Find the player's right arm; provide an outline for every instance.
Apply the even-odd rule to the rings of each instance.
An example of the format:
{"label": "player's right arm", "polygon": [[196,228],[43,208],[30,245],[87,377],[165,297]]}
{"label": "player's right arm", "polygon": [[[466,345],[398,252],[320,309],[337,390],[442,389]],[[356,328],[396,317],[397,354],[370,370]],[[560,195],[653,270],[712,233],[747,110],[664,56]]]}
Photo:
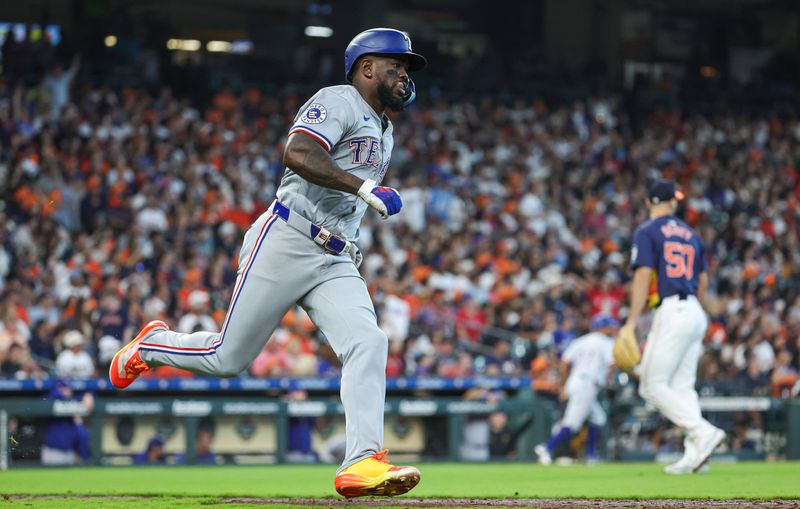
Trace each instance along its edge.
{"label": "player's right arm", "polygon": [[323,89],[309,101],[295,119],[283,156],[283,163],[299,176],[316,185],[357,195],[371,207],[377,210],[384,219],[400,211],[402,203],[398,192],[390,187],[379,186],[373,179],[364,180],[340,168],[329,154],[352,128],[354,123],[353,108],[342,96],[328,89]]}
{"label": "player's right arm", "polygon": [[655,254],[656,251],[652,240],[645,229],[639,228],[634,234],[631,264],[634,269],[634,275],[631,287],[631,296],[628,316],[626,320],[625,327],[635,328],[636,323],[646,303],[653,270],[657,268],[657,264]]}
{"label": "player's right arm", "polygon": [[563,360],[562,361],[559,366],[559,399],[563,401],[564,400],[568,399],[569,395],[566,386],[566,382],[569,376],[571,365],[569,361]]}
{"label": "player's right arm", "polygon": [[635,326],[636,323],[646,303],[653,269],[650,267],[642,266],[636,268],[631,286],[631,296],[629,313],[626,322],[625,326]]}
{"label": "player's right arm", "polygon": [[578,340],[575,340],[566,348],[561,357],[561,361],[559,365],[559,399],[564,400],[568,399],[569,395],[567,390],[566,385],[571,369],[579,350],[578,344]]}
{"label": "player's right arm", "polygon": [[402,201],[397,191],[392,188],[378,185],[371,179],[364,180],[339,168],[324,148],[310,136],[300,132],[295,132],[290,135],[284,152],[283,163],[294,172],[309,182],[324,187],[338,190],[357,195],[371,207],[377,210],[384,219],[397,213],[402,207]]}
{"label": "player's right arm", "polygon": [[325,149],[312,137],[301,132],[296,132],[290,135],[283,156],[283,164],[309,182],[324,187],[338,190],[353,194],[357,194],[364,181],[355,175],[347,172],[338,167]]}

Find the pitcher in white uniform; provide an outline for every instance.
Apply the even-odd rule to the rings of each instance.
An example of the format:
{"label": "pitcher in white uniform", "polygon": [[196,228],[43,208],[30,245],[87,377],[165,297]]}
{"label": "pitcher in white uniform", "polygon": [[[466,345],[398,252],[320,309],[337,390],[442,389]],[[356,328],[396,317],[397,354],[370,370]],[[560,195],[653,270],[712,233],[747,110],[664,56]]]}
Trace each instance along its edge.
{"label": "pitcher in white uniform", "polygon": [[549,466],[552,462],[552,455],[557,446],[581,429],[587,418],[589,422],[586,449],[586,459],[589,464],[598,460],[597,446],[601,431],[607,420],[605,411],[597,400],[598,392],[605,384],[613,359],[614,332],[619,325],[615,319],[606,315],[599,315],[592,319],[591,327],[593,331],[574,340],[563,353],[561,370],[562,380],[566,379],[563,389],[562,395],[567,398],[567,405],[558,430],[547,442],[536,446],[534,450],[541,464]]}

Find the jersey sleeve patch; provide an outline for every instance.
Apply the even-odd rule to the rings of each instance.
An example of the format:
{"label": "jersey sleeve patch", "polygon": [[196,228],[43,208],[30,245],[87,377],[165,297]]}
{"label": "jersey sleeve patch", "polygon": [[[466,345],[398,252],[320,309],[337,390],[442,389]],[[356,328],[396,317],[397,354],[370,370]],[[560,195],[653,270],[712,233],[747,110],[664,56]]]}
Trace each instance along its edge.
{"label": "jersey sleeve patch", "polygon": [[300,117],[300,121],[306,124],[316,125],[325,121],[327,117],[327,111],[324,105],[315,102],[309,105]]}

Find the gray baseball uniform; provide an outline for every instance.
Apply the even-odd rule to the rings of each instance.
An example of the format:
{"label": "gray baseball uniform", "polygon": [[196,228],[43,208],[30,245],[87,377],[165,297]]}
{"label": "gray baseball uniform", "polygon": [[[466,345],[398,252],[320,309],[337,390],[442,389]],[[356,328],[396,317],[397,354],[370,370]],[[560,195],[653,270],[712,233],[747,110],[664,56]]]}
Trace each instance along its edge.
{"label": "gray baseball uniform", "polygon": [[[347,450],[342,469],[382,449],[387,337],[378,327],[375,312],[364,281],[346,250],[358,237],[359,225],[368,205],[357,196],[312,184],[287,168],[277,193],[277,200],[255,221],[246,234],[239,257],[238,275],[228,312],[220,332],[199,332],[188,334],[170,331],[158,331],[145,338],[140,347],[141,357],[151,367],[167,365],[215,376],[236,376],[247,367],[262,349],[286,312],[297,303],[302,306],[326,337],[343,364],[341,396],[346,418]],[[290,132],[311,136],[325,148],[339,167],[364,179],[382,180],[388,166],[393,144],[391,122],[378,116],[352,85],[341,85],[322,89],[302,107]],[[338,253],[321,247],[329,232],[344,240],[345,252]]]}

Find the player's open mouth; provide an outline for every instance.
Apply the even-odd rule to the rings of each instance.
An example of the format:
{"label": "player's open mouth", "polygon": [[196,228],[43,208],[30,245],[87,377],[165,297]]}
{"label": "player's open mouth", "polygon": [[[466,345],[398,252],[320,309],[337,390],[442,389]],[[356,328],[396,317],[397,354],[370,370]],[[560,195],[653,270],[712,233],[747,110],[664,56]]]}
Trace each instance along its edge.
{"label": "player's open mouth", "polygon": [[406,93],[406,86],[405,82],[401,81],[396,85],[396,87],[400,95],[402,96],[403,95]]}

